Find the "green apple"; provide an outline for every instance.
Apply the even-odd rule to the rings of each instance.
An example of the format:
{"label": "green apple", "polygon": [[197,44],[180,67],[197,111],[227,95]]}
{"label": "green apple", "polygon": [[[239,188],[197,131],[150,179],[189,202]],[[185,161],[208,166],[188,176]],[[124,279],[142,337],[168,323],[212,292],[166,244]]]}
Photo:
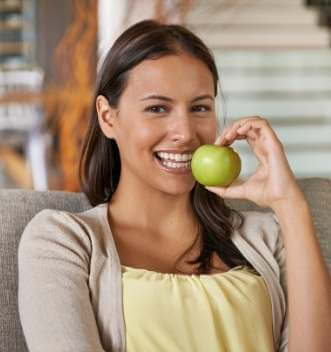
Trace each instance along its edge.
{"label": "green apple", "polygon": [[192,173],[195,179],[200,183],[206,186],[218,186],[225,187],[229,185],[239,176],[241,169],[241,160],[237,152],[235,152],[231,146],[220,146],[207,144],[199,147],[193,154],[191,163]]}

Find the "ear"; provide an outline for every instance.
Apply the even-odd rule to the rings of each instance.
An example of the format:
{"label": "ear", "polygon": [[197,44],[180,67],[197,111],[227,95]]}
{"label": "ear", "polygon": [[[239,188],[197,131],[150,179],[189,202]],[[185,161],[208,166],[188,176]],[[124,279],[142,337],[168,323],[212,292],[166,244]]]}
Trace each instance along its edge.
{"label": "ear", "polygon": [[98,120],[100,125],[100,127],[106,137],[110,138],[114,138],[115,137],[114,128],[115,117],[117,116],[118,111],[110,106],[108,101],[103,95],[99,95],[96,100],[96,108],[98,116]]}

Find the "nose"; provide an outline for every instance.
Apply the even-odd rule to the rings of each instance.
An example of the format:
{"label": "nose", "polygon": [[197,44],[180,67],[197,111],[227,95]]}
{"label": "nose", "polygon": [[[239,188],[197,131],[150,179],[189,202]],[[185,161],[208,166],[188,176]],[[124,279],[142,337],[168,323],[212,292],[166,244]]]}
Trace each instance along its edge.
{"label": "nose", "polygon": [[175,116],[174,121],[171,128],[171,139],[175,142],[179,142],[182,144],[186,144],[192,142],[196,137],[196,130],[194,122],[188,113],[182,113]]}

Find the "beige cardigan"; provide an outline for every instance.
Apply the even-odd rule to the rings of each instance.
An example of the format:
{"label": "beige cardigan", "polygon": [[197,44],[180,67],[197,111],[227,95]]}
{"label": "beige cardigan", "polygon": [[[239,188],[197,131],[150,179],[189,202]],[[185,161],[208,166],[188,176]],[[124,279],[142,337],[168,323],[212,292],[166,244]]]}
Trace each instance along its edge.
{"label": "beige cardigan", "polygon": [[[125,328],[122,303],[122,287],[120,262],[107,218],[107,202],[79,214],[52,210],[44,210],[37,214],[27,226],[22,236],[19,247],[19,290],[18,295],[20,317],[24,333],[30,352],[106,352],[125,352]],[[272,303],[273,323],[273,331],[276,351],[287,352],[288,331],[286,305],[285,251],[276,217],[271,213],[246,212],[244,226],[233,234],[233,242],[264,279],[268,288]]]}

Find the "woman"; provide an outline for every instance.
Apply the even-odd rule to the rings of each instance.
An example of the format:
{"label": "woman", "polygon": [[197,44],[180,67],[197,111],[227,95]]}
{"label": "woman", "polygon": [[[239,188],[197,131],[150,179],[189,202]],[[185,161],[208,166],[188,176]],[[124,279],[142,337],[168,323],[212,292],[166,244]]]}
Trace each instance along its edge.
{"label": "woman", "polygon": [[[217,121],[215,112],[218,78],[215,62],[205,45],[193,34],[182,26],[160,24],[153,21],[143,21],[132,26],[121,35],[111,49],[100,72],[95,95],[95,104],[83,149],[80,168],[82,187],[94,208],[79,214],[50,210],[45,210],[35,216],[25,230],[19,248],[19,306],[22,325],[30,351],[234,351],[327,351],[330,341],[331,318],[330,281],[315,234],[309,209],[290,169],[281,144],[267,121],[258,117],[248,117],[240,120],[217,136]],[[202,144],[230,145],[238,139],[245,139],[261,163],[255,173],[243,184],[226,188],[202,186],[194,181],[190,168],[190,159],[195,149]],[[243,198],[272,209],[270,213],[239,213],[225,206],[223,198]]]}

